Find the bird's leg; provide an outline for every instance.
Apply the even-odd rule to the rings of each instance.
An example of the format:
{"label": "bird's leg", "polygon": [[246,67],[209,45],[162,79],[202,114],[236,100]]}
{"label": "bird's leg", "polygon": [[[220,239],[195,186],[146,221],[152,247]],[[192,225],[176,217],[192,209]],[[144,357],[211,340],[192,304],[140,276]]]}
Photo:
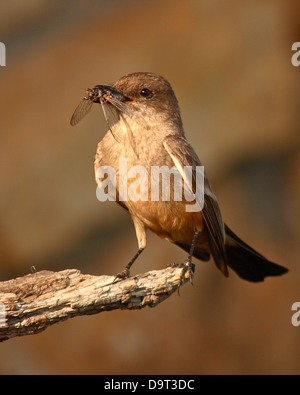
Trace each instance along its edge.
{"label": "bird's leg", "polygon": [[189,264],[192,264],[192,259],[194,251],[195,248],[199,238],[200,232],[196,229],[195,228],[194,233],[193,239],[191,247],[189,254],[189,256],[188,260]]}
{"label": "bird's leg", "polygon": [[188,258],[184,263],[183,270],[180,279],[178,287],[178,291],[183,282],[184,277],[187,272],[189,272],[189,276],[191,284],[193,285],[193,280],[195,268],[195,266],[192,262],[192,259],[195,247],[198,241],[200,233],[197,229],[195,229],[193,238]]}
{"label": "bird's leg", "polygon": [[144,248],[139,248],[138,252],[135,254],[131,260],[120,273],[117,274],[114,280],[114,282],[128,278],[130,275],[130,269],[133,264],[142,252],[143,252]]}
{"label": "bird's leg", "polygon": [[120,273],[115,276],[114,282],[128,278],[130,275],[130,269],[133,264],[145,248],[146,246],[146,229],[142,221],[131,213],[133,222],[135,227],[136,234],[138,242],[138,246],[139,248],[137,252],[133,257],[131,260]]}

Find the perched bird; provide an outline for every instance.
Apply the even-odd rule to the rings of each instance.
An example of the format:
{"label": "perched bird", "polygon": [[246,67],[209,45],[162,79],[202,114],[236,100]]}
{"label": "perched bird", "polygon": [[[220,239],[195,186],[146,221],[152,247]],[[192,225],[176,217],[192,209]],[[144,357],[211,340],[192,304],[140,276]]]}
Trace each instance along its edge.
{"label": "perched bird", "polygon": [[[105,178],[99,175],[99,169],[110,168],[115,169],[113,184],[116,189],[115,200],[129,212],[133,221],[138,242],[138,251],[117,278],[129,277],[130,267],[146,246],[146,232],[148,228],[162,238],[178,245],[190,254],[185,269],[192,272],[192,256],[206,262],[212,257],[216,265],[224,275],[228,276],[228,266],[242,278],[252,282],[261,282],[268,276],[278,276],[288,272],[286,268],[271,262],[243,241],[224,223],[215,194],[205,173],[203,179],[203,196],[198,196],[195,191],[197,180],[197,170],[201,164],[200,160],[185,136],[179,106],[171,85],[165,78],[153,73],[137,72],[122,77],[113,86],[97,85],[92,89],[87,89],[87,94],[76,109],[71,119],[71,125],[75,125],[89,110],[93,103],[100,103],[109,126],[109,130],[97,147],[95,166],[96,181],[100,186]],[[146,180],[146,199],[135,199],[121,191],[120,183],[125,182],[128,191],[137,181],[138,177],[130,177],[129,170],[136,166],[142,167],[150,174],[153,169],[170,169],[175,167],[182,178],[179,182],[170,176],[170,190],[169,199],[163,199],[163,192],[159,193],[159,199],[152,199],[153,186],[149,176]],[[199,210],[186,210],[191,201],[184,196],[181,200],[174,198],[174,192],[183,186],[184,182]],[[120,158],[126,160],[126,172],[120,168]],[[187,177],[186,168],[190,168],[192,177]],[[162,189],[164,173],[158,183]]]}

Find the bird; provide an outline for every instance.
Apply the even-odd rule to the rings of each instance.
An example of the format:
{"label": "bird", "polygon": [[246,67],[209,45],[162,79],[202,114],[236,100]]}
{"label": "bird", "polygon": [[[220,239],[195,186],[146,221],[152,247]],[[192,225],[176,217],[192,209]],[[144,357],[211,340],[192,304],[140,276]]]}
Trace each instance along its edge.
{"label": "bird", "polygon": [[[205,170],[202,179],[202,199],[195,193],[195,184],[197,184],[197,169],[203,166],[185,135],[179,104],[174,92],[168,80],[158,74],[150,72],[136,72],[121,77],[112,85],[97,85],[92,89],[88,89],[86,95],[75,110],[70,121],[72,126],[76,125],[86,114],[94,103],[101,104],[109,129],[102,140],[98,144],[94,163],[96,183],[101,186],[106,178],[106,190],[109,186],[108,181],[115,187],[115,201],[129,212],[133,222],[138,244],[138,250],[131,260],[116,277],[121,280],[130,276],[130,270],[133,264],[146,247],[147,241],[147,230],[151,230],[160,237],[180,247],[188,253],[188,257],[184,264],[185,271],[189,271],[191,278],[194,270],[193,257],[205,262],[212,259],[217,267],[225,277],[229,276],[228,266],[242,279],[252,282],[262,282],[267,276],[279,276],[287,273],[288,269],[267,259],[235,234],[224,222],[217,199]],[[151,200],[153,186],[148,178],[146,182],[148,199],[138,199],[122,196],[120,184],[125,182],[128,191],[137,181],[137,177],[129,177],[129,168],[142,167],[150,174],[153,169],[175,169],[182,176],[181,183],[175,182],[175,176],[170,181],[170,199],[162,199],[162,191],[159,199]],[[180,200],[175,200],[173,192],[182,188],[182,179],[193,198],[198,210],[186,210],[192,201],[184,197]],[[114,177],[100,175],[99,169],[114,169]],[[125,174],[120,167],[120,158],[127,161]],[[188,179],[185,168],[191,169],[191,178]],[[162,187],[163,175],[158,184]]]}

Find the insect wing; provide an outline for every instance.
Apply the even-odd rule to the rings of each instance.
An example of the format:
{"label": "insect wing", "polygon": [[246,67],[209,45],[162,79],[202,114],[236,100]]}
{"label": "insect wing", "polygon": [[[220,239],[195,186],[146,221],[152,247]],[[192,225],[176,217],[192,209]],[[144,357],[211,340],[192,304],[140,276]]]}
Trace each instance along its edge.
{"label": "insect wing", "polygon": [[83,98],[79,104],[76,108],[71,118],[70,122],[71,126],[75,126],[90,110],[92,106],[93,102],[91,99],[87,98]]}
{"label": "insect wing", "polygon": [[118,113],[116,109],[105,101],[101,100],[101,104],[105,119],[111,132],[113,136],[117,142],[121,142],[123,132],[119,122],[120,118]]}
{"label": "insect wing", "polygon": [[126,103],[124,103],[112,96],[109,96],[105,99],[109,102],[121,112],[123,113],[127,113],[128,115],[128,107]]}

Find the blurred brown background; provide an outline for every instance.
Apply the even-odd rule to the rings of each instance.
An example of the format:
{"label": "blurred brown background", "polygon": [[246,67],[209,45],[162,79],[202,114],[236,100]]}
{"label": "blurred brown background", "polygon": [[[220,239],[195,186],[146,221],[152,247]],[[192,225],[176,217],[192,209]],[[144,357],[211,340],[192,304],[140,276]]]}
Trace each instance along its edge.
{"label": "blurred brown background", "polygon": [[[226,280],[211,263],[197,262],[195,286],[184,285],[179,298],[176,294],[156,308],[130,312],[121,311],[72,319],[35,336],[13,339],[0,345],[0,373],[5,374],[245,374],[300,374],[300,329],[291,325],[291,305],[300,300],[300,210],[300,132],[299,101],[300,68],[291,65],[292,43],[300,40],[300,1],[278,0],[215,1],[207,0],[88,0],[59,1],[31,0],[24,2],[13,0],[1,4],[0,39],[7,47],[7,67],[0,67],[0,191],[0,281],[29,273],[31,264],[39,270],[77,268],[88,274],[116,274],[136,252],[137,244],[134,229],[129,216],[113,203],[97,202],[93,170],[93,160],[97,142],[101,140],[107,129],[102,113],[97,106],[75,129],[69,126],[70,117],[87,87],[115,82],[121,76],[134,71],[152,71],[165,76],[171,83],[180,102],[186,134],[204,164],[219,200],[226,222],[242,238],[269,258],[288,267],[291,273],[281,278],[269,279],[263,284],[249,284],[233,274]],[[134,274],[184,260],[185,254],[178,248],[149,233],[148,247],[133,268]]]}

